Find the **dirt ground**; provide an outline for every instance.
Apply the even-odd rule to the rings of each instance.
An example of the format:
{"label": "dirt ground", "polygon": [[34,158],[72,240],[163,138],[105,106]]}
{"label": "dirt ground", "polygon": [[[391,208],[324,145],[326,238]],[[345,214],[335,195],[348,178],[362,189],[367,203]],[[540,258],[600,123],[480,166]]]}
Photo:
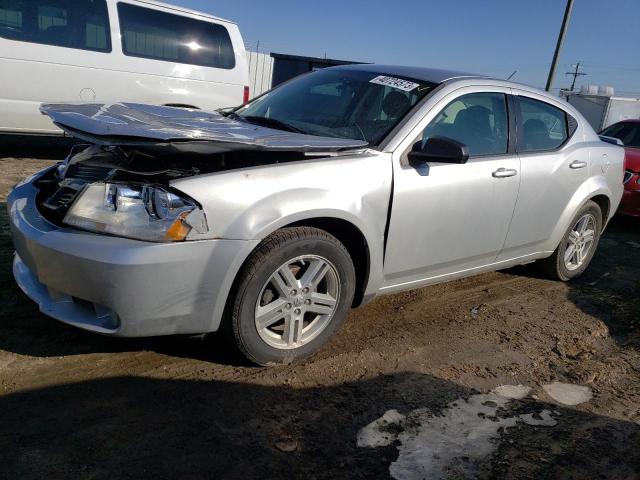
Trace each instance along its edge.
{"label": "dirt ground", "polygon": [[[315,357],[302,363],[274,368],[257,368],[241,363],[215,335],[205,340],[192,338],[114,339],[83,332],[46,317],[15,287],[11,272],[12,248],[5,205],[7,191],[17,181],[51,162],[40,158],[60,158],[66,148],[28,143],[19,148],[5,146],[0,153],[0,364],[0,479],[109,479],[118,478],[237,479],[270,478],[333,479],[436,478],[521,479],[640,479],[640,221],[616,217],[603,237],[593,264],[584,276],[568,285],[538,278],[533,268],[518,268],[385,297],[353,312],[335,339]],[[501,384],[531,387],[530,393],[499,408],[487,400],[481,404],[498,410],[496,414],[459,415],[455,409],[468,406]],[[392,409],[414,422],[386,425],[393,439],[377,448],[359,446],[359,431]],[[574,406],[561,403],[544,388],[554,382],[584,386],[594,397]],[[415,443],[426,434],[433,443],[435,435],[443,448],[435,452]],[[397,473],[406,464],[422,465],[411,473]],[[488,424],[511,421],[487,435]],[[439,424],[435,434],[420,422]],[[37,159],[14,159],[17,154]]]}

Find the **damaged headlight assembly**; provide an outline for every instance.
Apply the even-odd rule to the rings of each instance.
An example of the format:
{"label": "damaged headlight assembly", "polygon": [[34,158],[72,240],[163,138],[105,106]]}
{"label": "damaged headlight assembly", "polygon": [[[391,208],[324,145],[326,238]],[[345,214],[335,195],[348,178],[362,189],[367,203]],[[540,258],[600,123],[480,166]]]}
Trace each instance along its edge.
{"label": "damaged headlight assembly", "polygon": [[64,217],[64,224],[89,231],[154,242],[163,242],[184,241],[192,229],[199,233],[206,233],[207,223],[203,212],[194,201],[157,186],[122,184],[98,182],[87,186]]}

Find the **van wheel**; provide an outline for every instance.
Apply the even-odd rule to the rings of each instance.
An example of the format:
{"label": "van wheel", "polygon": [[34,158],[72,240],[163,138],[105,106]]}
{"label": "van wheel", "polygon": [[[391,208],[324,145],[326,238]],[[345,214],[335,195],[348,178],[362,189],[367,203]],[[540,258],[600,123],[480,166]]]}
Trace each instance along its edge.
{"label": "van wheel", "polygon": [[240,352],[253,363],[264,365],[287,363],[310,356],[321,348],[339,328],[343,322],[352,303],[355,289],[355,270],[348,252],[342,243],[325,231],[309,227],[296,227],[279,230],[263,241],[246,262],[239,275],[229,320],[231,333]]}
{"label": "van wheel", "polygon": [[581,208],[572,221],[560,244],[551,256],[541,261],[540,266],[545,274],[550,278],[562,281],[567,281],[577,277],[583,273],[590,263],[597,249],[602,229],[602,213],[600,207],[594,201],[589,201]]}

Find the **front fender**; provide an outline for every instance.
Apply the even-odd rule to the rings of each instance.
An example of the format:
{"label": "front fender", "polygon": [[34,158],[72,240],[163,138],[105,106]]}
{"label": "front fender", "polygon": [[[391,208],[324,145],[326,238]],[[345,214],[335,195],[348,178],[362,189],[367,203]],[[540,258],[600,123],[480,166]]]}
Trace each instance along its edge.
{"label": "front fender", "polygon": [[210,229],[208,233],[194,236],[194,240],[208,238],[236,239],[258,241],[286,225],[319,218],[334,218],[347,221],[359,229],[368,244],[370,256],[369,279],[366,294],[373,293],[382,279],[384,237],[391,192],[392,172],[389,154],[375,152],[365,153],[264,166],[223,172],[182,179],[172,182],[172,186],[192,197],[202,205]]}
{"label": "front fender", "polygon": [[334,218],[347,221],[357,227],[367,239],[383,235],[384,229],[378,230],[377,213],[378,206],[375,202],[371,205],[367,198],[359,199],[343,194],[339,195],[333,190],[318,188],[294,188],[266,196],[242,211],[229,225],[229,234],[254,239],[263,239],[278,229],[290,224],[314,218]]}

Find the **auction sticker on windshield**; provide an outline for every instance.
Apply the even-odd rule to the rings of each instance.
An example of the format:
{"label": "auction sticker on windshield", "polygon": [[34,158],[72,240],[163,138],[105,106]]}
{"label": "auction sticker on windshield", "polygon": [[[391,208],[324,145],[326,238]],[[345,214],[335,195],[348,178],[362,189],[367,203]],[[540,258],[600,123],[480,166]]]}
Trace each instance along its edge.
{"label": "auction sticker on windshield", "polygon": [[419,84],[398,78],[387,76],[380,75],[369,81],[372,83],[387,86],[408,92],[413,90],[419,86]]}

